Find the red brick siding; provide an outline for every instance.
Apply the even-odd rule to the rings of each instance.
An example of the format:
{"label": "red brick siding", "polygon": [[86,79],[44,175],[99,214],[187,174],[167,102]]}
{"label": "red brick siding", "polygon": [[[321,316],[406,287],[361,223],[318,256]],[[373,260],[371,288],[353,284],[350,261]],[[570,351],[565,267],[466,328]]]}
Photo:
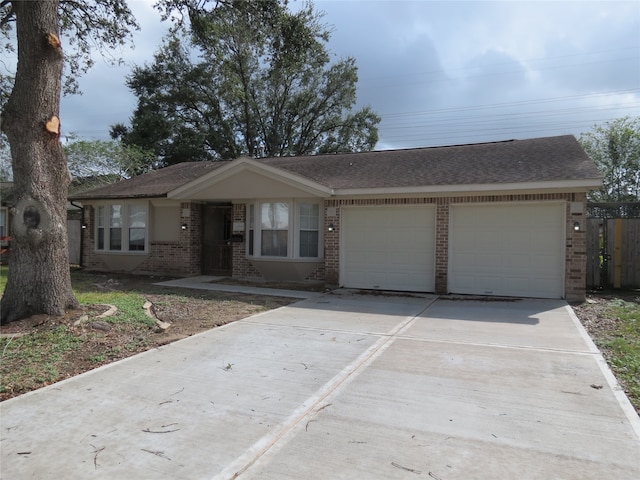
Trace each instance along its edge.
{"label": "red brick siding", "polygon": [[[325,260],[324,271],[324,280],[328,285],[337,286],[339,283],[339,271],[340,253],[339,249],[340,227],[340,211],[339,204],[334,200],[325,200],[324,205],[325,210],[324,223],[324,256]],[[328,215],[329,208],[335,209],[335,215]],[[333,230],[329,232],[329,225],[333,225]]]}
{"label": "red brick siding", "polygon": [[448,261],[449,239],[449,203],[447,199],[438,199],[436,206],[436,242],[435,247],[436,251],[435,268],[435,291],[439,294],[444,294],[448,293]]}
{"label": "red brick siding", "polygon": [[[566,227],[565,290],[566,299],[570,301],[581,301],[585,299],[586,283],[586,265],[587,261],[586,242],[586,194],[574,194],[573,199],[567,203],[566,220],[567,218]],[[576,211],[572,212],[572,202],[576,204],[581,204],[581,212]],[[580,230],[575,232],[573,225],[577,221],[580,225]]]}
{"label": "red brick siding", "polygon": [[[522,202],[567,201],[566,227],[567,231],[566,253],[565,294],[568,301],[585,299],[586,247],[584,228],[586,224],[586,195],[582,193],[544,193],[540,194],[476,195],[466,195],[446,197],[332,199],[325,201],[325,210],[335,207],[336,215],[331,217],[325,214],[325,278],[327,283],[339,285],[340,257],[339,249],[340,215],[341,207],[348,206],[418,205],[436,205],[436,240],[435,285],[436,293],[443,294],[448,292],[449,205],[454,204],[469,203]],[[571,202],[582,204],[582,213],[571,213]],[[581,232],[575,232],[572,225],[577,220],[583,226]],[[334,232],[328,232],[328,223],[334,223]]]}
{"label": "red brick siding", "polygon": [[[149,239],[149,252],[145,259],[130,272],[130,273],[186,276],[201,274],[201,238],[202,234],[201,225],[201,205],[194,203],[185,202],[181,204],[181,211],[180,224],[186,224],[186,230],[180,230],[180,239],[175,242],[156,241]],[[85,221],[87,228],[83,230],[83,265],[87,270],[106,271],[112,270],[108,264],[108,254],[95,251],[95,235],[94,231],[95,209],[89,204],[85,209]]]}
{"label": "red brick siding", "polygon": [[[340,251],[341,206],[423,205],[434,205],[436,209],[436,240],[435,285],[436,293],[447,293],[448,289],[449,205],[467,203],[566,201],[565,295],[568,301],[578,301],[584,299],[586,266],[586,195],[582,193],[545,193],[547,194],[472,195],[448,197],[384,198],[354,199],[327,199],[324,203],[324,264],[307,277],[308,280],[324,281],[330,285],[339,285]],[[188,202],[181,205],[182,212],[189,208],[189,214],[181,217],[181,223],[187,223],[187,230],[181,231],[179,242],[151,242],[149,256],[134,272],[141,273],[160,273],[182,275],[192,275],[201,273],[201,255],[202,217],[200,205]],[[88,227],[83,230],[83,264],[87,269],[108,270],[101,254],[95,252],[94,225],[94,208],[88,204],[85,208],[85,223]],[[233,277],[260,279],[261,275],[246,257],[246,239],[243,243],[233,243]],[[245,204],[234,204],[233,209],[233,222],[247,222]],[[573,225],[577,220],[581,226],[581,231],[574,231]],[[572,211],[572,203],[583,206]],[[329,231],[329,224],[333,224],[333,231]]]}
{"label": "red brick siding", "polygon": [[180,229],[180,239],[176,242],[150,241],[150,250],[148,258],[134,270],[134,273],[158,273],[187,276],[201,274],[202,205],[198,204],[185,202],[180,204],[180,226],[187,225],[185,230]]}
{"label": "red brick siding", "polygon": [[240,279],[263,279],[262,274],[247,260],[247,243],[248,239],[246,235],[247,220],[247,209],[245,204],[233,204],[233,223],[240,222],[245,223],[245,232],[242,232],[244,241],[240,243],[233,243],[232,254],[232,277]]}

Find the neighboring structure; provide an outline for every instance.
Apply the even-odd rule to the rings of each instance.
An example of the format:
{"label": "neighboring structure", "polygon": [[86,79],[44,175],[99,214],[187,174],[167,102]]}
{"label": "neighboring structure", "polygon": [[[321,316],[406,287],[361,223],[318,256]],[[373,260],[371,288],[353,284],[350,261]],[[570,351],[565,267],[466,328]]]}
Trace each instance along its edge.
{"label": "neighboring structure", "polygon": [[585,213],[586,191],[601,186],[600,172],[572,136],[554,137],[457,146],[315,156],[260,159],[241,158],[233,161],[179,164],[72,197],[84,205],[83,265],[92,270],[172,275],[220,274],[241,279],[287,281],[320,281],[330,285],[368,289],[490,295],[582,299],[585,293]]}
{"label": "neighboring structure", "polygon": [[8,263],[10,243],[10,209],[13,205],[13,182],[0,182],[0,264],[4,264]]}
{"label": "neighboring structure", "polygon": [[[9,264],[9,254],[11,243],[11,225],[15,203],[15,194],[13,182],[0,182],[0,264]],[[71,264],[80,264],[81,247],[80,243],[81,239],[80,228],[81,223],[80,218],[81,212],[79,208],[69,203],[67,205],[67,221],[68,241],[69,259]]]}

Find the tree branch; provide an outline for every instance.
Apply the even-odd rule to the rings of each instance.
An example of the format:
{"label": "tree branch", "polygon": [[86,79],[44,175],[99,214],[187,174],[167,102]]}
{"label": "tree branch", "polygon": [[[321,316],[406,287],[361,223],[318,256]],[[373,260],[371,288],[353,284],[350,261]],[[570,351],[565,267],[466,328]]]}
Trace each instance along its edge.
{"label": "tree branch", "polygon": [[0,10],[6,8],[4,7],[10,6],[6,13],[0,20],[0,29],[6,25],[11,22],[15,22],[15,13],[12,2],[9,0],[5,0],[0,3]]}

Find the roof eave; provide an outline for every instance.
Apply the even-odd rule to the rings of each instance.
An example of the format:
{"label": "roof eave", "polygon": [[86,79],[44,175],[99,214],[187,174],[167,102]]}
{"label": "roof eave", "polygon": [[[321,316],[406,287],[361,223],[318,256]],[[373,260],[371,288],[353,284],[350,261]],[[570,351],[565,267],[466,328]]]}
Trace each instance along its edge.
{"label": "roof eave", "polygon": [[578,192],[600,188],[602,184],[602,178],[592,179],[529,182],[522,182],[482,184],[429,185],[425,186],[398,187],[348,188],[334,190],[334,196],[340,196],[368,195],[429,194],[472,193],[512,191],[536,191],[545,190]]}
{"label": "roof eave", "polygon": [[104,200],[118,200],[152,198],[167,198],[166,192],[161,194],[132,194],[105,195],[77,196],[69,196],[67,200],[76,201],[81,201]]}

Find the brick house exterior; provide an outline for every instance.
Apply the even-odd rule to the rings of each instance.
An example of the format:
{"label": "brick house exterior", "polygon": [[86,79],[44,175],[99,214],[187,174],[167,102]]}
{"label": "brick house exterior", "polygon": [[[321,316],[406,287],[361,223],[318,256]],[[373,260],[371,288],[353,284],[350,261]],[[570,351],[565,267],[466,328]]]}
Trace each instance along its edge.
{"label": "brick house exterior", "polygon": [[[600,184],[600,174],[572,136],[462,146],[321,156],[266,159],[239,159],[232,162],[190,163],[177,165],[110,186],[81,194],[72,198],[85,204],[85,222],[83,232],[83,266],[92,270],[187,276],[203,274],[204,219],[202,206],[214,202],[227,202],[234,241],[229,243],[230,276],[239,279],[308,281],[323,282],[330,286],[350,286],[345,277],[345,259],[354,253],[345,247],[348,226],[342,217],[345,209],[389,207],[417,207],[434,212],[433,287],[426,287],[439,294],[452,293],[452,275],[461,276],[451,265],[470,255],[453,257],[451,208],[505,205],[513,207],[538,206],[542,212],[547,206],[563,208],[556,225],[563,232],[551,270],[555,270],[563,285],[550,295],[578,301],[584,298],[586,269],[586,192]],[[96,206],[114,203],[133,204],[146,204],[146,244],[144,252],[112,252],[97,248]],[[288,253],[282,257],[261,256],[259,246],[276,238],[274,231],[264,229],[255,218],[250,222],[249,208],[256,214],[277,204],[288,211],[289,221],[285,231]],[[318,258],[308,259],[298,251],[301,240],[310,236],[314,239]],[[299,211],[311,206],[319,226],[304,231]],[[521,227],[534,234],[536,217],[532,217],[530,226]],[[508,245],[517,258],[519,245]],[[253,239],[257,250],[249,249],[249,238]],[[517,238],[527,240],[526,232]],[[101,235],[105,235],[104,217]]]}

